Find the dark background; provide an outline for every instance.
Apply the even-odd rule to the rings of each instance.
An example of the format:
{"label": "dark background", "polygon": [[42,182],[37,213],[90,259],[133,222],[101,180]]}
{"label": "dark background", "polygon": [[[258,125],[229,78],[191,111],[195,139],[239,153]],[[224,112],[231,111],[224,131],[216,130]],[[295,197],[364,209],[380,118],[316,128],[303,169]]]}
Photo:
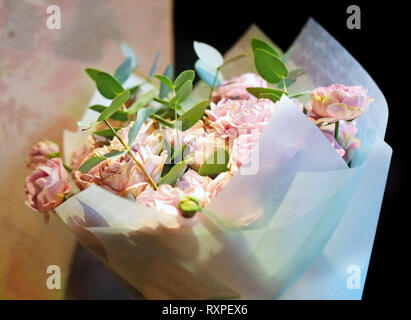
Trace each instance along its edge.
{"label": "dark background", "polygon": [[[408,42],[409,27],[405,27],[406,19],[406,9],[391,1],[380,2],[314,1],[260,1],[252,0],[247,2],[215,1],[176,1],[174,10],[175,60],[177,73],[185,69],[191,69],[196,59],[192,44],[194,40],[208,43],[223,53],[230,48],[239,37],[244,33],[251,23],[255,23],[284,51],[288,49],[309,17],[312,17],[332,35],[358,60],[380,87],[387,100],[390,111],[385,141],[394,149],[384,198],[363,296],[366,301],[396,297],[394,290],[401,285],[402,277],[398,271],[405,263],[406,255],[404,250],[400,256],[399,226],[395,223],[403,221],[408,210],[399,203],[403,198],[401,192],[405,191],[405,169],[406,163],[403,145],[405,140],[409,104],[404,103],[406,91],[401,90],[400,86],[405,84],[399,77],[409,66],[406,59],[408,54],[403,42]],[[361,30],[349,30],[346,26],[346,21],[349,15],[345,12],[350,4],[357,4],[361,10]]]}

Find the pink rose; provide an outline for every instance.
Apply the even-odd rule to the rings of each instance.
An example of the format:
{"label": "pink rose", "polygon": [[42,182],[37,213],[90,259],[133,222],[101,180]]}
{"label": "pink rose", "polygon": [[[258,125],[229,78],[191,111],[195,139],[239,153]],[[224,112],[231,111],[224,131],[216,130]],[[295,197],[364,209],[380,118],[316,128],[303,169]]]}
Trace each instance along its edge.
{"label": "pink rose", "polygon": [[57,144],[51,141],[47,140],[43,140],[35,144],[31,149],[29,153],[29,163],[27,164],[27,168],[31,169],[35,169],[39,166],[44,164],[52,156],[59,156],[59,151],[60,153],[59,147]]}
{"label": "pink rose", "polygon": [[215,179],[213,179],[208,185],[207,191],[208,189],[210,199],[212,199],[217,196],[222,189],[226,186],[232,177],[231,173],[227,171],[228,172],[224,172],[220,173]]}
{"label": "pink rose", "polygon": [[[140,168],[129,154],[125,154],[118,158],[107,159],[96,166],[86,173],[83,173],[77,170],[73,172],[73,177],[77,186],[82,190],[94,183],[108,190],[121,196],[134,198],[146,188],[148,183],[145,176]],[[146,171],[156,183],[159,179],[165,162],[167,158],[167,154],[163,152],[160,156],[152,154],[150,148],[142,145],[134,144],[132,150],[136,158],[143,166]],[[90,156],[100,155],[109,152],[110,148],[96,148]]]}
{"label": "pink rose", "polygon": [[149,187],[144,190],[136,199],[136,202],[140,204],[160,211],[169,214],[177,216],[182,214],[178,208],[179,200],[186,194],[179,188],[173,187],[167,184],[162,184],[164,185],[160,185],[157,191]]}
{"label": "pink rose", "polygon": [[61,158],[52,158],[54,159],[47,160],[45,164],[37,168],[31,175],[26,178],[25,187],[25,191],[28,198],[26,202],[27,205],[34,210],[43,213],[46,223],[48,220],[49,216],[47,212],[53,210],[63,202],[65,195],[69,193],[72,187],[68,179],[67,173],[65,169]]}
{"label": "pink rose", "polygon": [[210,125],[219,135],[226,136],[233,138],[238,137],[240,133],[250,133],[255,129],[261,132],[268,123],[275,109],[275,105],[270,99],[248,100],[236,100],[222,99],[217,104],[211,103],[211,109],[206,111]]}
{"label": "pink rose", "polygon": [[[202,165],[213,153],[219,149],[226,149],[226,145],[225,140],[215,136],[212,132],[211,134],[205,134],[196,138],[192,142],[188,147],[185,152],[185,158],[189,159],[189,166],[194,170],[198,171]],[[224,159],[221,160],[224,161]]]}
{"label": "pink rose", "polygon": [[328,122],[335,122],[339,120],[351,120],[356,118],[366,111],[373,98],[367,96],[367,91],[361,86],[353,86],[349,87],[339,84],[334,84],[328,87],[318,87],[311,92],[311,103],[312,113],[319,118],[326,118]]}
{"label": "pink rose", "polygon": [[246,88],[251,87],[267,87],[267,82],[261,77],[253,73],[245,73],[238,77],[233,78],[227,81],[224,81],[217,89],[213,91],[212,98],[212,102],[216,103],[224,98],[235,100],[244,100],[251,99],[255,100],[256,98],[247,91]]}
{"label": "pink rose", "polygon": [[337,142],[334,137],[335,124],[332,124],[320,127],[321,130],[337,151],[344,159],[347,163],[351,161],[353,156],[354,151],[360,147],[360,140],[356,136],[358,131],[355,120],[350,122],[346,121],[340,121],[338,133],[338,137]]}
{"label": "pink rose", "polygon": [[[179,139],[180,143],[179,144],[180,146],[189,144],[197,137],[202,136],[205,132],[204,122],[200,119],[197,123],[187,130],[185,131],[179,131],[178,134]],[[165,130],[164,135],[165,139],[174,147],[178,144],[176,144],[177,136],[176,129],[167,127]]]}
{"label": "pink rose", "polygon": [[199,175],[196,171],[189,169],[185,174],[176,181],[175,187],[179,188],[187,195],[193,196],[198,199],[199,202],[202,207],[206,206],[210,201],[211,199],[208,191],[208,187],[212,180],[209,176],[203,176]]}
{"label": "pink rose", "polygon": [[256,143],[258,143],[260,137],[262,133],[255,130],[249,134],[245,133],[246,134],[240,134],[237,139],[234,140],[233,144],[231,149],[229,162],[228,166],[231,173],[237,173],[241,165],[246,163],[250,157],[253,149]]}

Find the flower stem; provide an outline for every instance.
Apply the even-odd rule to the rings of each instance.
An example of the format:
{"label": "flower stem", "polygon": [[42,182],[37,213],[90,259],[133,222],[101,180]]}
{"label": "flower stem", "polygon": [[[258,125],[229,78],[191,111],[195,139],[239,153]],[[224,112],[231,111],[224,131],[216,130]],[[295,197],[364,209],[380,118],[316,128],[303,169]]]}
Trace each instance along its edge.
{"label": "flower stem", "polygon": [[286,84],[283,76],[282,80],[284,91],[284,93],[288,94],[286,93],[288,93],[287,90]]}
{"label": "flower stem", "polygon": [[117,133],[113,128],[110,123],[106,120],[104,120],[105,123],[121,143],[133,159],[142,171],[143,173],[146,177],[155,190],[159,189],[158,188],[157,184],[156,184],[147,172],[141,163],[140,163],[132,152],[130,148],[124,141]]}
{"label": "flower stem", "polygon": [[338,138],[339,125],[339,121],[338,120],[335,124],[334,138],[337,140]]}

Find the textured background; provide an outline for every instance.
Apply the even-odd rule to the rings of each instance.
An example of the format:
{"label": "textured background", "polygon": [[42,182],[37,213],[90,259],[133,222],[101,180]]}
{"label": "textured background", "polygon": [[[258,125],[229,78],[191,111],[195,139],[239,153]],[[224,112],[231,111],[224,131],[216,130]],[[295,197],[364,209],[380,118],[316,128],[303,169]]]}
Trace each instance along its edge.
{"label": "textured background", "polygon": [[[81,116],[93,91],[93,83],[84,72],[84,68],[93,67],[113,72],[123,59],[119,42],[125,41],[136,50],[140,64],[140,71],[147,74],[157,50],[161,51],[158,70],[162,71],[173,58],[172,1],[168,0],[73,0],[69,1],[45,0],[0,0],[0,151],[2,162],[8,165],[0,168],[0,279],[0,299],[63,299],[67,287],[66,298],[89,298],[126,297],[101,264],[81,248],[76,247],[76,241],[68,229],[56,219],[51,219],[49,226],[44,226],[42,217],[25,207],[24,180],[29,171],[25,169],[28,150],[32,144],[44,138],[61,142],[62,129],[76,129],[75,123]],[[59,265],[61,269],[63,290],[49,290],[46,286],[46,267],[52,264]],[[46,8],[53,3],[61,7],[62,30],[49,30],[46,25],[47,15]],[[82,280],[93,279],[94,287],[88,287]],[[70,268],[76,271],[70,275]]]}

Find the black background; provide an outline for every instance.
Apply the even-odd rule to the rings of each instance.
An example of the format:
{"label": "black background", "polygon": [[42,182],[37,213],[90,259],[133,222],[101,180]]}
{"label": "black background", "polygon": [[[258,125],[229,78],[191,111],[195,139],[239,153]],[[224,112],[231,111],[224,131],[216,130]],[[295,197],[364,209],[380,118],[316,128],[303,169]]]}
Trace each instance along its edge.
{"label": "black background", "polygon": [[[410,106],[406,93],[401,87],[407,83],[407,79],[400,79],[400,75],[405,73],[409,65],[407,61],[408,51],[405,46],[408,41],[409,28],[407,24],[406,9],[392,1],[388,2],[307,1],[303,3],[298,1],[260,1],[252,0],[247,2],[215,1],[176,1],[174,10],[175,60],[177,73],[185,69],[192,69],[196,58],[192,45],[194,40],[209,43],[223,53],[230,48],[239,37],[244,33],[251,23],[255,23],[278,45],[285,51],[290,46],[310,16],[312,17],[342,44],[362,65],[376,82],[383,92],[389,105],[389,117],[385,141],[393,148],[393,155],[384,198],[363,296],[366,301],[399,297],[399,293],[394,291],[402,285],[404,276],[399,273],[400,266],[405,265],[406,251],[400,252],[399,232],[397,222],[403,222],[409,210],[401,207],[400,201],[404,199],[402,193],[405,188],[405,170],[406,164],[404,147],[409,119],[408,115]],[[347,7],[353,3],[361,8],[361,30],[350,30],[346,27]]]}

